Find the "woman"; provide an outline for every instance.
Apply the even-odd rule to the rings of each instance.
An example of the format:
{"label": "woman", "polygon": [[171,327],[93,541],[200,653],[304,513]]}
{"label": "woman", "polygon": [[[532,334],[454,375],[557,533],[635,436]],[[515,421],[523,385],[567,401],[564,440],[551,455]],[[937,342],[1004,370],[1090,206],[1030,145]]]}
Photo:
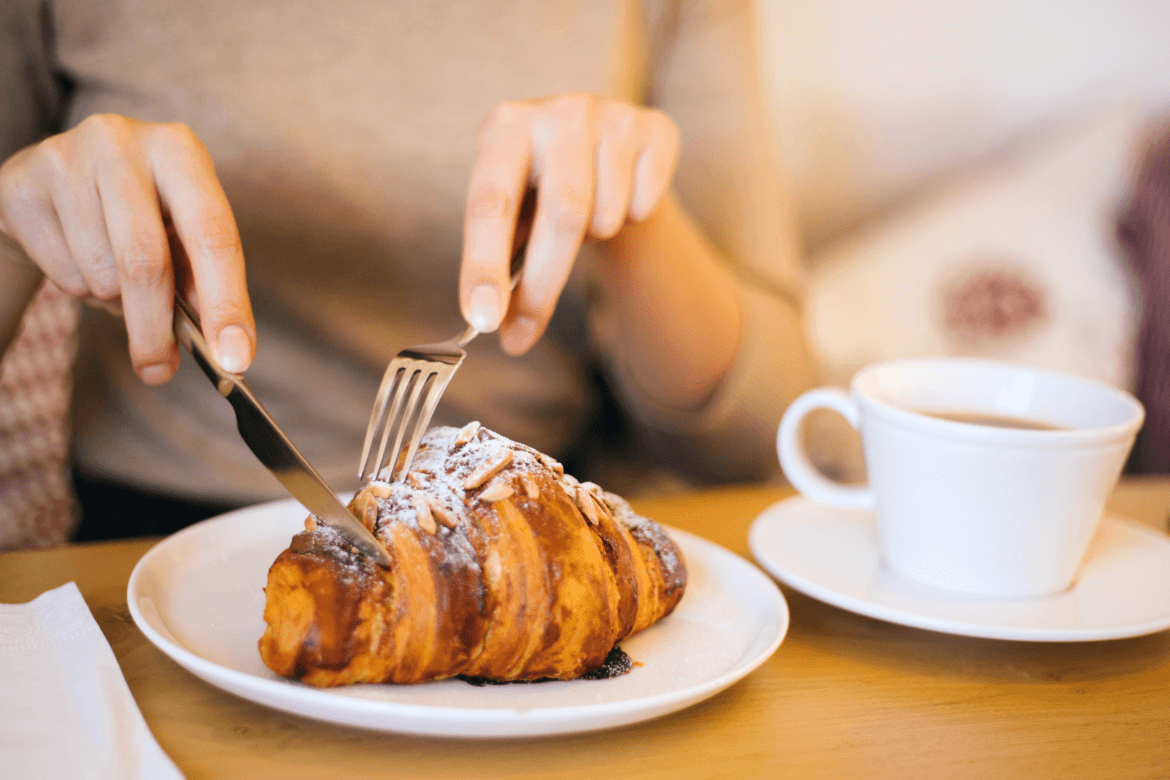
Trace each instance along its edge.
{"label": "woman", "polygon": [[[353,487],[357,457],[380,373],[399,348],[457,333],[462,318],[499,339],[478,338],[443,400],[436,422],[473,420],[574,463],[597,478],[637,477],[634,462],[662,464],[696,479],[756,479],[775,472],[772,435],[785,403],[813,382],[798,315],[799,261],[783,197],[770,171],[748,3],[519,2],[500,8],[477,4],[225,2],[18,0],[5,6],[0,123],[0,234],[6,245],[9,321],[43,274],[63,290],[123,316],[92,316],[78,376],[75,464],[84,484],[107,483],[212,506],[241,504],[284,495],[238,439],[229,410],[177,349],[170,327],[174,286],[200,310],[206,337],[225,367],[240,371],[301,449],[337,489]],[[520,285],[509,296],[508,265],[519,205],[531,186],[537,206]],[[627,438],[596,422],[606,386],[619,395]]]}

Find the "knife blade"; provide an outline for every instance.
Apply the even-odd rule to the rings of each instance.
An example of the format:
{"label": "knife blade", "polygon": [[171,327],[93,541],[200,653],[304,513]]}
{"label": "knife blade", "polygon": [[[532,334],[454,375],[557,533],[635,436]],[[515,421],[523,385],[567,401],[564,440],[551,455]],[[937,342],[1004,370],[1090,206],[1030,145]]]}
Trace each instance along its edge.
{"label": "knife blade", "polygon": [[229,372],[219,367],[202,335],[198,316],[185,300],[176,296],[174,311],[174,329],[177,339],[191,354],[201,369],[232,406],[242,438],[261,463],[320,521],[339,531],[349,543],[379,563],[390,566],[390,559],[384,545],[353,515],[277,424],[248,386],[242,374]]}

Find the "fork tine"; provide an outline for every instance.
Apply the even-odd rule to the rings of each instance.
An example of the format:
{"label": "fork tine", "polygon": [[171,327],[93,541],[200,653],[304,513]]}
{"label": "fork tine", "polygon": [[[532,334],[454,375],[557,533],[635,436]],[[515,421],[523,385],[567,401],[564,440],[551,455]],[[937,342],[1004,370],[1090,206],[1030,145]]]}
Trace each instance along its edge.
{"label": "fork tine", "polygon": [[[365,439],[359,469],[359,479],[376,479],[389,463],[391,481],[403,479],[411,466],[422,437],[449,382],[466,357],[464,348],[480,333],[470,324],[461,334],[447,341],[411,347],[400,352],[391,361],[380,385]],[[515,290],[522,274],[525,250],[536,203],[536,191],[530,188],[525,194],[518,221],[511,265],[511,288]],[[404,459],[399,457],[406,429],[413,418],[414,422]],[[393,448],[387,453],[387,446],[392,431],[396,431]],[[381,442],[375,458],[371,456],[375,439]],[[404,402],[409,387],[409,400]]]}
{"label": "fork tine", "polygon": [[384,456],[387,435],[400,408],[403,389],[409,381],[409,370],[399,362],[395,369],[383,400],[383,408],[377,427],[366,431],[371,443],[370,456],[364,464],[365,473],[371,480],[376,479],[380,469],[379,465]]}
{"label": "fork tine", "polygon": [[[368,475],[376,475],[376,470],[371,471],[371,457],[374,443],[377,438],[377,433],[384,430],[384,426],[389,425],[386,416],[393,391],[404,371],[404,367],[392,361],[384,374],[379,387],[370,421],[367,428],[361,458],[359,462],[359,480],[365,480]],[[380,450],[374,464],[382,457]]]}
{"label": "fork tine", "polygon": [[401,427],[400,419],[406,406],[406,400],[408,392],[413,385],[417,374],[417,366],[412,363],[403,364],[399,380],[396,384],[389,408],[380,431],[379,444],[375,457],[372,462],[370,475],[371,479],[377,479],[387,463],[387,449],[393,433]]}
{"label": "fork tine", "polygon": [[[430,385],[420,408],[418,416],[408,443],[406,455],[400,465],[396,455],[393,463],[398,472],[396,479],[400,480],[405,478],[410,469],[422,438],[425,433],[439,401],[442,397],[448,384],[454,373],[454,369],[448,368],[444,371],[438,370],[434,371],[429,379]],[[407,419],[403,418],[403,429]]]}
{"label": "fork tine", "polygon": [[[418,410],[420,397],[430,382],[431,375],[426,372],[427,365],[414,364],[408,368],[409,382],[405,378],[395,397],[397,415],[391,419],[392,427],[396,434],[392,448],[385,447],[392,429],[388,427],[384,433],[375,475],[390,467],[389,481],[394,481],[400,452],[409,422]],[[408,386],[410,390],[408,399],[403,403],[397,403],[404,394]],[[401,474],[398,478],[405,477]]]}

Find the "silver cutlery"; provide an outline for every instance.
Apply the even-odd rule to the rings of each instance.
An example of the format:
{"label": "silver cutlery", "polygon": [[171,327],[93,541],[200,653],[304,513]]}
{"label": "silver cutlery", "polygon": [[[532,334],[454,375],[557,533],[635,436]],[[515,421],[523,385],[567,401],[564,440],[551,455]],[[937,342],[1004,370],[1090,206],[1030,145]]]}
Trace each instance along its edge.
{"label": "silver cutlery", "polygon": [[382,564],[390,565],[389,556],[381,542],[354,516],[280,428],[248,386],[243,375],[226,371],[218,365],[202,335],[198,316],[185,300],[176,297],[174,309],[174,331],[179,342],[189,351],[202,370],[231,405],[235,414],[239,431],[247,445],[265,467],[321,522],[337,530],[350,544]]}
{"label": "silver cutlery", "polygon": [[[375,480],[387,466],[392,467],[386,481],[401,481],[409,471],[423,435],[447,386],[466,357],[465,348],[480,332],[470,325],[460,334],[446,341],[413,346],[399,352],[390,362],[382,378],[366,433],[359,465],[359,480]],[[523,254],[530,231],[536,203],[536,192],[529,189],[521,206],[513,243],[511,290],[517,286],[523,269]]]}
{"label": "silver cutlery", "polygon": [[[392,466],[386,481],[401,481],[409,471],[422,437],[449,382],[466,357],[465,346],[481,333],[469,325],[462,333],[446,341],[413,346],[402,350],[391,360],[382,378],[365,438],[359,469],[359,480],[374,479],[388,466]],[[521,274],[518,269],[511,278],[512,290],[517,284]],[[405,457],[401,456],[405,438]],[[407,429],[411,431],[409,438],[405,437]],[[388,446],[393,435],[393,447]]]}

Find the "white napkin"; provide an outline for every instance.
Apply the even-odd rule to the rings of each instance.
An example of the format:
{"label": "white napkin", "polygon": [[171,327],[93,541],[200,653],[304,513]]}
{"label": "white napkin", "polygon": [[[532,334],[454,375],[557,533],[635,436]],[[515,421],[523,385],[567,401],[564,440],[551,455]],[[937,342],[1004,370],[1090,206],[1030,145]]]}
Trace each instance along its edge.
{"label": "white napkin", "polygon": [[28,604],[0,604],[0,776],[7,778],[102,778],[166,780],[184,777],[154,739],[133,698],[110,647],[73,582],[44,593]]}

